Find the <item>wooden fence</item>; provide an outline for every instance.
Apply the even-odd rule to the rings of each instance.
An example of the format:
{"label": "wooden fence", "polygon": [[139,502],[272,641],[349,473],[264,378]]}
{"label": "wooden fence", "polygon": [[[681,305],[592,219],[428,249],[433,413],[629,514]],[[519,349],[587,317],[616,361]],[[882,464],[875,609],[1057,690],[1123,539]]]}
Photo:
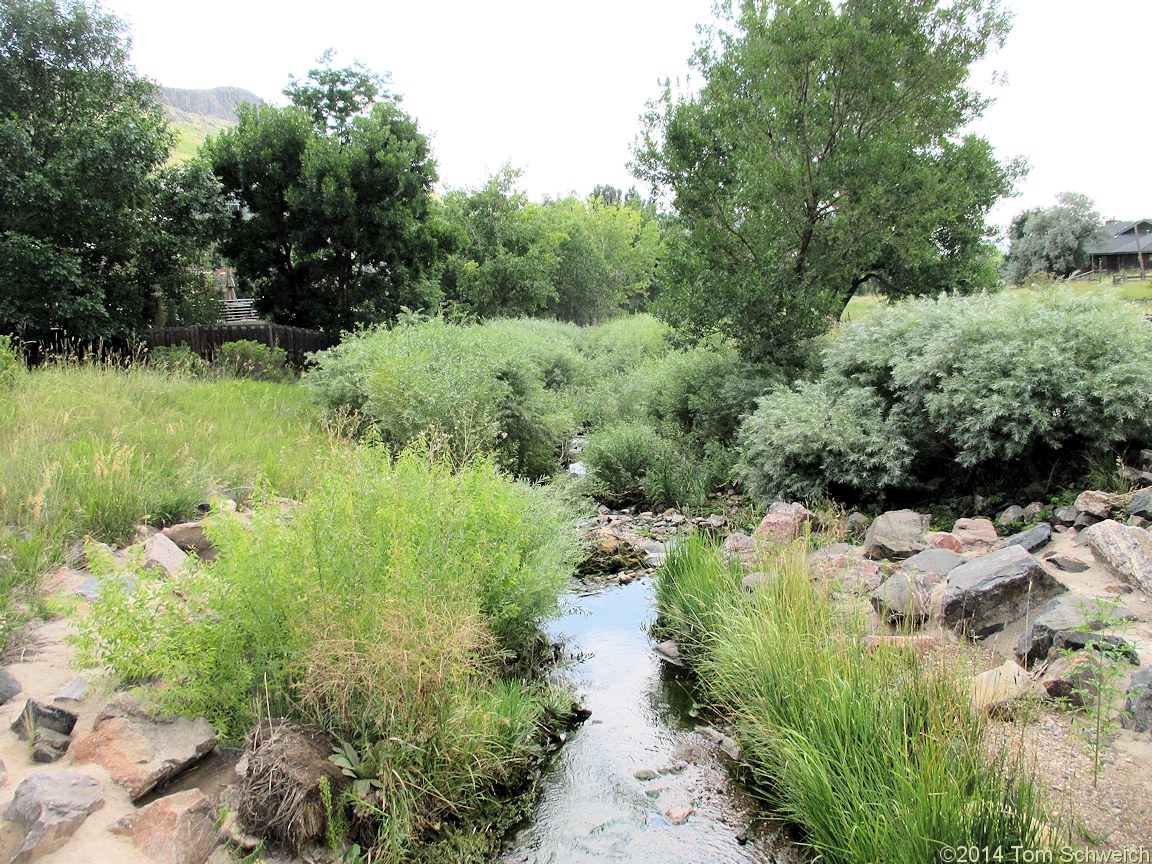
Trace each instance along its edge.
{"label": "wooden fence", "polygon": [[339,341],[338,336],[302,328],[258,322],[245,323],[157,328],[146,329],[138,332],[140,338],[149,348],[187,345],[192,351],[208,361],[214,359],[216,350],[224,343],[245,340],[249,340],[285,350],[291,363],[298,369],[302,369],[306,362],[305,354],[334,347]]}

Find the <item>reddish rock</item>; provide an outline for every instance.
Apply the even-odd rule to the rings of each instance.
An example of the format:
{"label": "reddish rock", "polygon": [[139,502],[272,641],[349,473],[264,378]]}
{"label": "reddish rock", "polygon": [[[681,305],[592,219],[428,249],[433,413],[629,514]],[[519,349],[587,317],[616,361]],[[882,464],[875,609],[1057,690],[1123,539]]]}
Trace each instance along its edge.
{"label": "reddish rock", "polygon": [[171,864],[203,864],[219,842],[219,833],[216,827],[217,808],[197,788],[161,798],[120,820],[110,830],[115,834],[130,838],[135,846],[150,857]]}
{"label": "reddish rock", "polygon": [[1115,494],[1092,490],[1088,490],[1081,493],[1075,500],[1074,505],[1078,511],[1089,514],[1100,519],[1109,519],[1114,513],[1123,509],[1128,500],[1129,496]]}
{"label": "reddish rock", "polygon": [[838,577],[841,590],[851,594],[864,595],[877,589],[882,583],[885,577],[880,565],[870,561],[860,561],[842,572]]}
{"label": "reddish rock", "polygon": [[126,789],[133,800],[138,799],[211,752],[216,747],[216,737],[209,724],[203,719],[159,718],[150,714],[141,701],[126,693],[111,702],[98,716],[91,733],[74,742],[72,748],[74,764],[95,763],[106,768],[114,782]]}
{"label": "reddish rock", "polygon": [[774,543],[787,543],[799,536],[805,524],[814,519],[814,513],[799,503],[774,502],[753,535],[753,539]]}
{"label": "reddish rock", "polygon": [[726,538],[722,548],[722,554],[726,563],[734,558],[738,559],[741,563],[747,566],[753,566],[758,558],[756,544],[753,538],[741,532],[734,532]]}
{"label": "reddish rock", "polygon": [[963,541],[957,536],[950,532],[932,532],[927,535],[929,548],[937,548],[944,549],[958,553],[962,553],[965,551]]}
{"label": "reddish rock", "polygon": [[681,825],[686,823],[694,811],[692,808],[686,807],[669,808],[664,814],[672,825]]}
{"label": "reddish rock", "polygon": [[987,519],[979,518],[975,519],[961,519],[957,520],[951,532],[961,543],[961,552],[984,552],[990,550],[999,543],[1000,538],[993,523]]}

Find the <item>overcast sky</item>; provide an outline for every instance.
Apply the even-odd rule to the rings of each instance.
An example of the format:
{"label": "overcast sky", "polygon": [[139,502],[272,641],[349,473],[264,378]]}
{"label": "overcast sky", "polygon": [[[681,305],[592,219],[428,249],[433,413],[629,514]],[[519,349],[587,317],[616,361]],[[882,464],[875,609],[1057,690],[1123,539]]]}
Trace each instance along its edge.
{"label": "overcast sky", "polygon": [[[377,72],[389,71],[405,107],[431,136],[443,186],[476,186],[507,161],[524,170],[522,185],[533,198],[570,193],[587,195],[598,182],[626,188],[633,184],[626,168],[646,101],[660,93],[659,79],[686,75],[697,24],[711,19],[711,0],[584,0],[580,4],[529,0],[426,0],[422,3],[354,0],[199,0],[194,4],[147,0],[104,0],[104,7],[130,24],[136,69],[165,85],[191,88],[236,85],[280,104],[289,73],[302,77],[326,48],[336,48],[338,66],[360,60]],[[1150,85],[1147,42],[1152,30],[1152,0],[1006,0],[1017,17],[1006,46],[974,71],[974,81],[997,100],[977,127],[1002,157],[1025,156],[1032,169],[1018,196],[999,205],[992,218],[1001,225],[1024,207],[1051,204],[1062,190],[1088,194],[1106,218],[1152,217],[1152,184],[1145,166],[1152,128],[1146,96]],[[988,88],[994,70],[1006,76],[1008,83]]]}

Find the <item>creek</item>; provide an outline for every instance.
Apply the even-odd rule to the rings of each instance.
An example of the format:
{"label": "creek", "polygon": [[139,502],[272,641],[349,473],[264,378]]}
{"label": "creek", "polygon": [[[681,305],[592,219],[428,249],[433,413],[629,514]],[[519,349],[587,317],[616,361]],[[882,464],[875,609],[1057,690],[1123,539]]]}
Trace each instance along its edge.
{"label": "creek", "polygon": [[784,839],[781,827],[767,821],[732,774],[712,739],[717,734],[694,716],[692,691],[683,673],[658,659],[647,632],[655,615],[654,591],[647,578],[629,584],[590,590],[583,586],[568,597],[567,612],[549,625],[550,635],[564,646],[566,661],[559,669],[592,716],[572,732],[547,767],[534,811],[528,822],[508,838],[499,864],[576,864],[608,861],[641,864],[728,864],[732,862],[800,862],[798,850]]}

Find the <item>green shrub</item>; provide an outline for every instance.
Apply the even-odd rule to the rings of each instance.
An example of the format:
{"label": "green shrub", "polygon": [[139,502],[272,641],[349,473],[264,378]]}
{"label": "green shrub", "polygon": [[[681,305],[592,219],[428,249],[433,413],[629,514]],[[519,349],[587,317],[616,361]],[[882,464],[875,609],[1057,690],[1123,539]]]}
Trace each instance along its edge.
{"label": "green shrub", "polygon": [[832,603],[828,586],[812,579],[806,563],[807,544],[781,548],[760,565],[770,578],[751,595],[741,590],[738,568],[723,565],[716,547],[695,539],[672,550],[658,577],[659,624],[666,635],[681,641],[700,676],[703,692],[734,724],[744,758],[786,819],[798,825],[806,842],[819,860],[857,864],[935,861],[944,847],[1047,849],[1053,838],[1029,776],[1011,774],[1008,753],[995,753],[970,697],[971,668],[953,655],[935,657],[930,663],[903,647],[860,648],[868,624],[858,606]]}
{"label": "green shrub", "polygon": [[305,720],[352,744],[383,791],[367,803],[378,810],[373,839],[388,860],[403,860],[416,835],[448,815],[459,815],[502,784],[513,782],[533,760],[549,699],[537,684],[500,677],[508,662],[536,650],[540,621],[554,610],[576,558],[577,537],[570,519],[546,491],[511,481],[483,460],[455,470],[445,462],[411,450],[393,458],[377,448],[331,460],[323,479],[286,521],[275,506],[259,510],[249,527],[222,513],[212,517],[212,535],[222,554],[207,570],[182,577],[177,593],[171,581],[141,573],[134,596],[113,585],[95,602],[80,643],[87,661],[105,664],[124,682],[159,676],[165,683],[152,694],[170,712],[206,716],[227,739],[241,738],[262,711]]}
{"label": "green shrub", "polygon": [[10,337],[0,335],[0,393],[5,393],[14,389],[24,366],[22,356]]}
{"label": "green shrub", "polygon": [[999,487],[1051,476],[1055,467],[1080,464],[1092,453],[1150,439],[1152,425],[1152,328],[1113,294],[1085,295],[1055,290],[1041,295],[1006,294],[914,300],[891,305],[865,322],[844,328],[824,349],[825,371],[819,388],[802,388],[794,395],[778,389],[765,402],[740,437],[745,451],[740,474],[762,494],[787,487],[807,497],[839,485],[861,493],[931,485],[942,477],[991,478]]}
{"label": "green shrub", "polygon": [[207,363],[186,344],[175,346],[159,346],[149,349],[147,356],[148,366],[159,372],[197,376],[205,374],[209,368]]}
{"label": "green shrub", "polygon": [[216,351],[213,366],[219,373],[230,377],[245,378],[258,381],[279,382],[287,382],[295,379],[295,372],[289,364],[287,353],[281,348],[268,346],[252,340],[239,340],[222,344]]}

